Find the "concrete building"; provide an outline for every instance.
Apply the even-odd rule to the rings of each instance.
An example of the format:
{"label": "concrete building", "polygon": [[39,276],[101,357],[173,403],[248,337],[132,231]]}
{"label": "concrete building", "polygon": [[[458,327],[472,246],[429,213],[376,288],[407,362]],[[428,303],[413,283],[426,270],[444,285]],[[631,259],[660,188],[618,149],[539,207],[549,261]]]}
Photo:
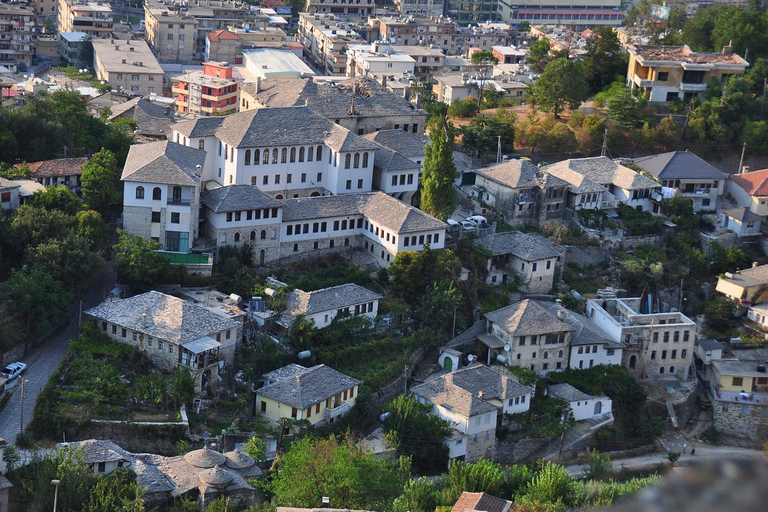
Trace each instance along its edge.
{"label": "concrete building", "polygon": [[94,67],[97,79],[105,81],[111,85],[113,90],[145,96],[154,93],[159,95],[162,93],[164,72],[148,45],[145,41],[131,40],[126,41],[113,39],[95,39],[92,41],[94,52]]}
{"label": "concrete building", "polygon": [[396,52],[404,53],[413,59],[415,63],[412,73],[419,79],[430,79],[440,73],[445,69],[445,64],[446,56],[440,49],[417,46],[392,46],[392,49]]}
{"label": "concrete building", "polygon": [[444,16],[444,12],[445,4],[444,0],[395,0],[394,3],[401,15],[412,15],[434,17]]}
{"label": "concrete building", "polygon": [[347,59],[346,50],[349,44],[360,44],[365,42],[358,33],[337,21],[336,17],[331,14],[320,14],[300,13],[298,40],[305,48],[305,54],[314,61],[316,65],[330,75],[346,75]]}
{"label": "concrete building", "polygon": [[242,312],[233,312],[231,306],[223,304],[216,308],[207,307],[155,291],[151,291],[126,299],[115,299],[85,311],[87,315],[95,318],[100,329],[108,336],[118,342],[131,345],[143,352],[163,371],[171,372],[180,367],[189,369],[196,380],[197,390],[215,389],[219,372],[219,361],[229,365],[234,362],[236,346],[241,342],[243,319]]}
{"label": "concrete building", "polygon": [[187,16],[181,16],[165,8],[154,7],[149,4],[144,4],[146,39],[159,61],[166,63],[190,63],[201,58],[196,46],[198,20]]}
{"label": "concrete building", "polygon": [[281,318],[276,322],[288,331],[299,316],[313,323],[314,327],[321,329],[330,325],[338,315],[348,315],[352,317],[363,317],[373,320],[377,316],[379,300],[382,296],[363,287],[352,283],[349,283],[307,292],[298,289],[290,292],[286,300],[286,309]]}
{"label": "concrete building", "polygon": [[730,299],[737,301],[742,305],[748,307],[754,304],[760,304],[768,301],[768,265],[758,265],[754,263],[752,268],[732,271],[724,273],[718,280],[716,290]]}
{"label": "concrete building", "polygon": [[445,0],[445,15],[460,24],[482,23],[488,20],[497,20],[498,0],[473,0],[469,1],[453,0]]}
{"label": "concrete building", "polygon": [[[36,13],[27,7],[3,3],[0,6],[0,66],[4,66],[12,71],[22,71],[16,66],[23,63],[27,66],[31,66],[31,60],[34,54],[34,32],[36,28]],[[5,89],[1,90],[5,93]]]}
{"label": "concrete building", "polygon": [[375,15],[375,0],[306,0],[304,12],[323,14],[332,14],[338,17],[347,19],[358,18],[365,18]]}
{"label": "concrete building", "polygon": [[730,175],[728,185],[728,195],[733,198],[737,206],[745,207],[762,219],[768,218],[768,169]]}
{"label": "concrete building", "polygon": [[504,414],[514,414],[528,411],[533,394],[533,390],[516,382],[511,378],[486,366],[476,364],[448,373],[428,382],[414,386],[411,390],[419,403],[432,405],[434,414],[450,422],[453,431],[451,436],[444,439],[444,443],[449,449],[449,457],[471,463],[476,462],[481,459],[492,459],[495,452],[495,432]]}
{"label": "concrete building", "polygon": [[548,396],[565,401],[568,405],[572,416],[575,421],[590,420],[602,420],[601,425],[612,421],[612,400],[606,396],[595,396],[589,395],[566,383],[550,385],[548,389]]}
{"label": "concrete building", "polygon": [[264,48],[251,49],[243,50],[243,58],[247,69],[259,80],[263,80],[268,78],[278,80],[287,80],[315,76],[313,70],[291,51],[278,49]]}
{"label": "concrete building", "polygon": [[5,210],[13,210],[19,207],[20,203],[20,195],[19,193],[21,185],[13,181],[0,177],[0,209]]}
{"label": "concrete building", "polygon": [[492,55],[498,59],[498,64],[517,64],[525,61],[526,55],[527,53],[513,46],[492,46]]}
{"label": "concrete building", "polygon": [[414,75],[415,60],[404,52],[397,51],[391,46],[385,43],[374,42],[369,44],[348,44],[347,54],[348,58],[346,73],[348,77],[363,77],[381,80],[404,75]]}
{"label": "concrete building", "polygon": [[[67,62],[70,66],[77,66],[81,61],[80,56],[84,48],[86,39],[89,35],[84,32],[61,32],[58,34],[59,38],[59,53]],[[85,63],[86,65],[90,65],[92,63]]]}
{"label": "concrete building", "polygon": [[113,23],[112,10],[108,2],[104,1],[66,0],[59,0],[58,9],[58,32],[85,32],[95,38],[99,38],[109,36],[113,29]]}
{"label": "concrete building", "polygon": [[759,443],[768,439],[768,375],[765,361],[718,360],[712,360],[712,377],[709,383],[709,390],[713,405],[714,424],[726,435]]}
{"label": "concrete building", "polygon": [[762,228],[761,217],[751,212],[748,208],[742,207],[738,208],[730,208],[721,210],[717,213],[720,227],[729,231],[737,235],[737,237],[744,238],[759,236]]}
{"label": "concrete building", "polygon": [[733,53],[730,46],[724,47],[722,53],[693,52],[688,46],[655,46],[629,45],[628,50],[630,55],[627,78],[627,84],[631,89],[640,88],[644,94],[648,94],[650,102],[667,102],[678,100],[686,101],[704,91],[711,80],[723,81],[732,76],[742,76],[749,64],[745,59]]}
{"label": "concrete building", "polygon": [[217,30],[206,34],[205,41],[205,48],[203,58],[206,61],[212,61],[238,63],[242,63],[242,40],[238,35],[228,30]]}
{"label": "concrete building", "polygon": [[650,312],[648,303],[653,303],[650,297],[646,300],[638,298],[604,299],[589,299],[587,303],[585,315],[614,340],[624,344],[622,364],[634,374],[641,378],[657,379],[669,376],[687,381],[691,376],[694,347],[696,336],[696,324],[680,312],[661,313],[654,309]]}
{"label": "concrete building", "polygon": [[36,25],[41,26],[42,27],[45,22],[49,20],[53,22],[55,28],[58,15],[58,0],[29,0],[29,7],[36,13]]}
{"label": "concrete building", "polygon": [[[306,420],[314,427],[334,422],[349,412],[355,405],[358,395],[359,386],[361,382],[322,364],[307,368],[297,364],[292,364],[267,373],[263,377],[266,381],[266,385],[258,390],[256,396],[256,409],[261,417],[271,422],[282,425],[281,420]],[[290,431],[290,427],[284,426],[286,433]]]}
{"label": "concrete building", "polygon": [[239,83],[233,76],[233,66],[226,63],[205,62],[202,71],[189,72],[174,79],[173,93],[176,98],[176,105],[179,113],[209,116],[214,115],[224,115],[238,111],[239,105]]}
{"label": "concrete building", "polygon": [[519,3],[509,0],[499,0],[498,9],[498,17],[505,22],[515,24],[526,22],[532,25],[564,25],[580,30],[590,27],[603,26],[613,26],[617,27],[623,24],[625,17],[625,13],[622,9],[622,4],[620,0],[584,0],[575,5],[565,0],[529,0],[524,3]]}

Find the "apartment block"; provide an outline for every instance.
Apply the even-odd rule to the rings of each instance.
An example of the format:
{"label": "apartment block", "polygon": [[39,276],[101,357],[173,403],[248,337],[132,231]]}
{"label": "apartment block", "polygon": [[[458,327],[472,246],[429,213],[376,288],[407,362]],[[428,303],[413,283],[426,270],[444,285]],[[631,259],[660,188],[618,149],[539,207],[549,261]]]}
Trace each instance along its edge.
{"label": "apartment block", "polygon": [[146,38],[157,58],[161,62],[188,63],[194,60],[199,60],[199,56],[196,51],[197,27],[198,21],[188,16],[183,17],[165,9],[154,8],[144,5]]}
{"label": "apartment block", "polygon": [[144,96],[153,93],[158,94],[162,93],[164,72],[147,43],[139,40],[94,39],[92,42],[94,51],[94,59],[93,66],[96,73],[97,79],[108,82],[115,91],[123,91]]}
{"label": "apartment block", "polygon": [[212,115],[222,115],[237,111],[239,103],[239,83],[232,77],[233,67],[225,63],[205,62],[202,71],[189,72],[179,77],[174,80],[173,93],[176,99],[177,111],[183,114]]}
{"label": "apartment block", "polygon": [[109,36],[113,28],[113,23],[112,10],[107,1],[97,1],[87,2],[83,0],[59,0],[58,21],[58,32],[85,32],[95,38]]}
{"label": "apartment block", "polygon": [[349,44],[361,44],[365,42],[358,33],[337,21],[335,15],[325,14],[318,14],[300,13],[298,40],[305,48],[306,54],[322,69],[332,75],[342,75],[346,73],[347,65],[347,48]]}
{"label": "apartment block", "polygon": [[33,31],[35,27],[35,14],[30,8],[2,3],[0,7],[0,64],[16,71],[17,63],[23,63],[29,66],[34,52]]}
{"label": "apartment block", "polygon": [[394,3],[400,13],[404,15],[408,15],[410,14],[424,16],[442,16],[444,13],[445,4],[444,0],[395,0]]}
{"label": "apartment block", "polygon": [[532,25],[566,25],[575,31],[598,26],[621,26],[626,16],[620,0],[582,0],[576,5],[567,0],[530,0],[520,3],[509,0],[498,0],[498,18],[505,22],[515,24],[526,22]]}
{"label": "apartment block", "polygon": [[304,11],[308,12],[322,14],[332,14],[347,18],[364,17],[373,16],[375,13],[375,0],[307,0]]}

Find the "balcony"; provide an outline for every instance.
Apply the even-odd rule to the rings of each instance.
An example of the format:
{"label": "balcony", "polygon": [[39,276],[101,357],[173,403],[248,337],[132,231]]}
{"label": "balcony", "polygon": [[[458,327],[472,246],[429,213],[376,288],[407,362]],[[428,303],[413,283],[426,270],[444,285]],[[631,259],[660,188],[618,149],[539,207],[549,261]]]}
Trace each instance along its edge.
{"label": "balcony", "polygon": [[339,405],[331,409],[327,408],[325,409],[324,414],[325,419],[329,420],[337,418],[342,416],[348,412],[353,406],[347,402],[341,402]]}
{"label": "balcony", "polygon": [[617,208],[619,204],[619,200],[603,200],[605,201],[601,201],[601,209],[604,209]]}
{"label": "balcony", "polygon": [[701,92],[705,91],[707,87],[707,83],[686,83],[684,82],[680,84],[679,89],[684,92]]}
{"label": "balcony", "polygon": [[683,197],[695,197],[699,196],[708,195],[712,192],[717,192],[717,188],[701,188],[692,190],[686,189],[678,189]]}

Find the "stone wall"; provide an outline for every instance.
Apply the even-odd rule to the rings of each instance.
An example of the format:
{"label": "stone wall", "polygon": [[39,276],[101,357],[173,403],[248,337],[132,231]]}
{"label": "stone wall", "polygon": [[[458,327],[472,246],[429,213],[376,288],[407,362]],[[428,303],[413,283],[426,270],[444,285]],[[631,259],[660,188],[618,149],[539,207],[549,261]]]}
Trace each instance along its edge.
{"label": "stone wall", "polygon": [[176,444],[180,439],[185,439],[188,433],[188,426],[181,423],[134,423],[122,421],[92,421],[81,424],[71,424],[66,433],[66,441],[77,441],[91,439],[109,439],[128,451],[135,453],[157,453],[169,456],[176,455]]}
{"label": "stone wall", "polygon": [[715,426],[722,431],[724,435],[752,441],[756,447],[761,447],[762,443],[768,440],[768,403],[727,402],[715,399],[713,403],[713,413]]}
{"label": "stone wall", "polygon": [[[151,236],[151,208],[132,206],[124,206],[122,216],[123,228],[127,231],[148,240]],[[165,224],[165,208],[161,212],[161,225]]]}
{"label": "stone wall", "polygon": [[466,451],[465,462],[470,463],[474,463],[481,459],[493,459],[495,454],[496,436],[495,437],[496,429],[493,429],[466,437]]}
{"label": "stone wall", "polygon": [[610,251],[605,247],[583,246],[564,246],[566,250],[564,257],[564,264],[575,263],[582,267],[586,267],[591,265],[595,265],[603,261],[610,261]]}

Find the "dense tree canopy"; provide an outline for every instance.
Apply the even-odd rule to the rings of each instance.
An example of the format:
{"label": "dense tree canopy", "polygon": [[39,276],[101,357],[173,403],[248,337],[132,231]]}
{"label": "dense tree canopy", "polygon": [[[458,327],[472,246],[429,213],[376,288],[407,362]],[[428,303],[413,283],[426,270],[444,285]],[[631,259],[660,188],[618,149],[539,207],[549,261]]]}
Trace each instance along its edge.
{"label": "dense tree canopy", "polygon": [[132,286],[135,290],[140,292],[148,290],[165,279],[170,269],[170,259],[167,255],[157,252],[160,248],[160,244],[151,240],[146,240],[139,236],[131,234],[123,230],[119,230],[120,238],[118,244],[113,248],[117,251],[114,266],[120,280]]}
{"label": "dense tree canopy", "polygon": [[98,212],[107,220],[113,220],[121,213],[123,201],[123,188],[120,179],[121,173],[115,154],[103,148],[83,165],[81,180],[82,184],[82,195],[87,207]]}
{"label": "dense tree canopy", "polygon": [[596,27],[586,42],[586,52],[582,59],[586,79],[592,92],[598,92],[615,80],[617,76],[625,76],[628,62],[617,35],[610,27]]}
{"label": "dense tree canopy", "polygon": [[407,397],[401,395],[394,400],[384,406],[384,411],[390,413],[383,423],[388,443],[395,448],[397,455],[412,457],[413,468],[418,471],[439,471],[446,467],[448,460],[448,448],[443,444],[443,439],[449,435],[451,430],[448,422],[431,413],[432,409],[431,405],[419,404],[414,397]]}
{"label": "dense tree canopy", "polygon": [[429,124],[429,133],[432,144],[425,146],[425,157],[423,171],[421,198],[421,209],[433,216],[445,221],[454,211],[456,207],[456,195],[453,184],[457,173],[456,167],[453,157],[454,135],[454,128],[452,123],[447,123],[442,118]]}
{"label": "dense tree canopy", "polygon": [[573,62],[565,58],[558,58],[549,63],[539,80],[528,88],[535,99],[536,106],[546,111],[550,111],[557,117],[567,106],[572,110],[577,109],[581,103],[587,99],[589,90],[582,64],[577,62]]}

